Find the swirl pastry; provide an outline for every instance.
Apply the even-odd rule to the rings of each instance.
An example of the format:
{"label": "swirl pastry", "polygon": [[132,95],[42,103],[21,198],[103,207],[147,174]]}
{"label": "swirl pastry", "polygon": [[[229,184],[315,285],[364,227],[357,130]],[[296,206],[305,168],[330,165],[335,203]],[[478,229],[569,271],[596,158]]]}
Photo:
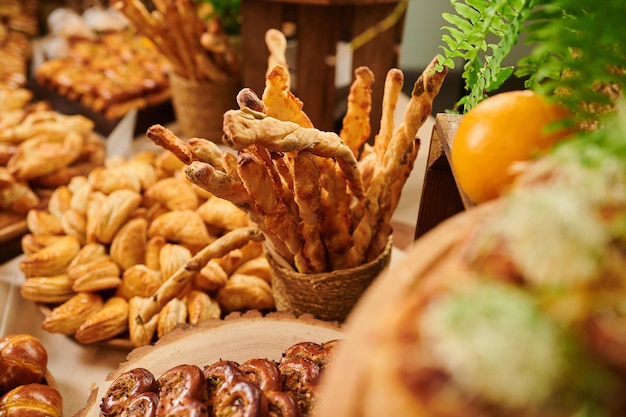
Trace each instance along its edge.
{"label": "swirl pastry", "polygon": [[170,415],[170,410],[182,408],[192,400],[202,403],[205,399],[207,390],[207,382],[202,371],[199,367],[192,365],[181,365],[173,367],[160,376],[157,381],[158,387],[159,403],[157,409],[157,416],[164,416]]}
{"label": "swirl pastry", "polygon": [[[156,395],[157,385],[157,381],[155,377],[149,370],[142,368],[134,368],[117,377],[108,389],[100,404],[101,413],[105,416],[112,416],[117,415],[128,408],[134,398],[147,393],[152,393]],[[147,405],[150,404],[149,397],[144,396],[142,400],[137,400],[132,402],[137,408],[141,407],[148,411],[148,416],[151,408]]]}

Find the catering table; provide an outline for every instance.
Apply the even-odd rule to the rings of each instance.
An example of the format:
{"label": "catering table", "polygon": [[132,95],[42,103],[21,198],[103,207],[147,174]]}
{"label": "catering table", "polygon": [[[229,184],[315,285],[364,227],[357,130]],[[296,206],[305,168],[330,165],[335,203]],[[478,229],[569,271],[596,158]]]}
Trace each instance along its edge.
{"label": "catering table", "polygon": [[[125,361],[129,352],[101,344],[83,345],[64,335],[47,333],[41,327],[44,315],[35,304],[22,298],[20,292],[20,286],[24,279],[18,267],[22,254],[0,265],[0,336],[18,333],[30,334],[40,339],[48,352],[49,360],[49,370],[56,382],[64,400],[64,416],[72,416],[85,405],[90,393],[97,381],[103,381],[110,372],[118,368],[119,364]],[[414,169],[415,174],[410,177],[405,186],[400,204],[393,219],[394,233],[394,248],[392,254],[392,264],[401,260],[408,248],[412,245],[419,200],[423,168],[428,150],[429,139],[422,143],[423,148]],[[132,113],[121,121],[118,126],[107,139],[108,154],[130,155],[140,151],[152,149],[154,145],[143,137],[133,137],[134,121]],[[429,138],[434,121],[429,119],[418,134],[421,138]],[[399,105],[401,112],[406,104],[407,98],[403,96]],[[176,132],[176,125],[167,126]]]}

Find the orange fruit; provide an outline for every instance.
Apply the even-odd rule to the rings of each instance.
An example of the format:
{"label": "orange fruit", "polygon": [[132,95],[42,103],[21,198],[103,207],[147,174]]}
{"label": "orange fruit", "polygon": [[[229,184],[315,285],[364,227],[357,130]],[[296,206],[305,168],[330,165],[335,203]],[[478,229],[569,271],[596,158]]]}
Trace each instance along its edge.
{"label": "orange fruit", "polygon": [[556,143],[570,135],[571,131],[563,127],[555,128],[553,124],[564,119],[570,115],[565,108],[549,101],[543,96],[530,90],[520,90],[496,94],[484,100],[467,112],[460,123],[454,137],[451,150],[451,162],[459,186],[474,203],[479,203],[499,197],[514,180],[516,174],[511,168],[512,164],[529,160],[544,153]]}

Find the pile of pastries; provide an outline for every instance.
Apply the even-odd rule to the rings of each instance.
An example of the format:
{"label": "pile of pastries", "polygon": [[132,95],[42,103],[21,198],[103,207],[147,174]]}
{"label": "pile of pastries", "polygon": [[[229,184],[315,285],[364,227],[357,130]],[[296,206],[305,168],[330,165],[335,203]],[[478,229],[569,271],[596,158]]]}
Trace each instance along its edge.
{"label": "pile of pastries", "polygon": [[2,65],[0,69],[0,85],[14,88],[26,85],[28,66],[32,52],[31,38],[39,33],[39,27],[37,14],[38,6],[37,0],[3,0],[0,5],[0,61]]}
{"label": "pile of pastries", "polygon": [[30,209],[39,208],[44,205],[51,192],[58,186],[67,184],[75,176],[85,174],[95,167],[102,164],[105,152],[103,143],[94,130],[94,123],[82,115],[64,115],[52,109],[49,103],[45,101],[33,102],[34,94],[30,89],[0,86],[0,229],[22,219]]}
{"label": "pile of pastries", "polygon": [[44,61],[35,68],[35,76],[36,82],[110,119],[116,119],[123,116],[131,109],[142,109],[169,100],[170,96],[168,73],[170,69],[169,61],[159,53],[152,42],[132,29],[123,17],[111,9],[87,9],[82,16],[69,9],[57,9],[48,18],[51,34],[43,43]]}
{"label": "pile of pastries", "polygon": [[278,362],[262,358],[253,358],[241,363],[229,360],[219,360],[201,368],[195,365],[181,364],[168,369],[157,378],[146,368],[133,368],[123,373],[115,379],[102,398],[100,404],[101,416],[127,415],[131,410],[140,411],[142,416],[173,415],[205,416],[242,415],[253,417],[280,416],[303,417],[314,415],[318,383],[323,372],[332,360],[334,350],[340,342],[334,340],[323,343],[305,342],[295,343],[286,349]]}
{"label": "pile of pastries", "polygon": [[[270,285],[270,273],[259,236],[254,237],[255,228],[250,227],[245,213],[228,201],[215,197],[190,183],[182,174],[183,164],[169,152],[143,152],[128,159],[116,156],[106,158],[103,166],[92,170],[88,175],[74,177],[69,184],[55,189],[44,209],[30,209],[26,219],[29,232],[22,239],[23,258],[18,265],[26,278],[20,290],[23,298],[45,305],[50,309],[42,325],[46,331],[74,336],[80,343],[90,343],[118,338],[129,341],[132,346],[146,345],[166,334],[180,323],[196,324],[210,318],[218,318],[231,312],[252,309],[267,311],[275,308]],[[139,326],[135,319],[145,302],[149,302],[162,287],[171,297],[157,297],[159,301],[167,301]],[[180,274],[187,274],[184,283]],[[204,256],[208,249],[211,256]]]}

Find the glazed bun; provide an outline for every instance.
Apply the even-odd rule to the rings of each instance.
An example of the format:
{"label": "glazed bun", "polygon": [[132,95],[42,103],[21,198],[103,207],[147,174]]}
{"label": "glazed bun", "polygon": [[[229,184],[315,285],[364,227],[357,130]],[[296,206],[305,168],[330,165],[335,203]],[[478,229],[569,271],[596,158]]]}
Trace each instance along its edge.
{"label": "glazed bun", "polygon": [[21,385],[42,382],[46,373],[48,358],[47,352],[43,345],[36,337],[26,334],[14,334],[0,338],[0,395],[5,393]]}

